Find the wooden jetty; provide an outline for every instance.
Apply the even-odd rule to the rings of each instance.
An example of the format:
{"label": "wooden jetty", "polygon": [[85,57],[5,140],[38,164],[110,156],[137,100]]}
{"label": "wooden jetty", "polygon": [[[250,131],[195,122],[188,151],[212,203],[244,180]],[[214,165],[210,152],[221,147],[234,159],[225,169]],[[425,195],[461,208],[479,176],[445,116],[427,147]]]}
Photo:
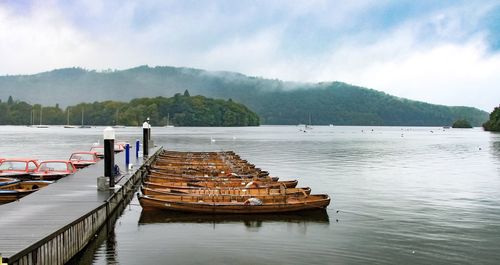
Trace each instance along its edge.
{"label": "wooden jetty", "polygon": [[100,161],[95,165],[86,168],[18,201],[0,206],[0,252],[3,257],[3,262],[9,265],[54,264],[64,264],[81,251],[108,222],[108,218],[114,214],[117,208],[125,202],[136,190],[142,178],[147,172],[146,168],[154,160],[162,148],[156,148],[149,151],[150,156],[145,159],[131,159],[134,169],[127,171],[125,164],[125,153],[115,154],[115,163],[126,173],[119,180],[114,190],[102,191],[97,190],[97,177],[102,176],[104,161]]}

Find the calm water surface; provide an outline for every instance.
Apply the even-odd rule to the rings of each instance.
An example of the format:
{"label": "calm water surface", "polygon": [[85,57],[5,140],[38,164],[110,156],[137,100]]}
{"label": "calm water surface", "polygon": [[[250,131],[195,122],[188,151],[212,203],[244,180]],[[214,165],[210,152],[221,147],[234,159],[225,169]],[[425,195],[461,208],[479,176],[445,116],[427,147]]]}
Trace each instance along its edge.
{"label": "calm water surface", "polygon": [[[252,128],[153,128],[153,137],[156,143],[172,150],[208,151],[233,150],[252,163],[283,179],[299,179],[299,186],[310,186],[314,193],[327,193],[333,198],[326,214],[253,216],[249,217],[154,214],[143,213],[136,199],[132,200],[109,233],[102,236],[79,259],[79,264],[500,264],[500,134],[488,133],[478,129],[458,129],[391,127],[317,127],[307,133],[300,132],[296,126],[264,126]],[[0,127],[0,157],[25,156],[47,159],[66,159],[72,151],[86,150],[101,137],[103,128],[81,129],[9,127]],[[117,138],[133,142],[140,137],[141,128],[117,129]]]}

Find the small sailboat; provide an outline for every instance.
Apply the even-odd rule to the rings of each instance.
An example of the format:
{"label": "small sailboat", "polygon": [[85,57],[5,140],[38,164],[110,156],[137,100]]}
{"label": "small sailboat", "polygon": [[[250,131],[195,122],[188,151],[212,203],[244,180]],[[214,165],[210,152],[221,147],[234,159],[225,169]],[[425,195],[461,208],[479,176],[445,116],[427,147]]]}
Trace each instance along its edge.
{"label": "small sailboat", "polygon": [[31,128],[35,127],[34,122],[34,107],[32,107],[30,121],[31,121],[30,125],[27,125],[27,127],[31,127]]}
{"label": "small sailboat", "polygon": [[115,114],[115,118],[113,123],[114,123],[116,124],[111,127],[113,128],[126,128],[126,126],[117,124],[117,123],[119,116],[119,110],[117,110]]}
{"label": "small sailboat", "polygon": [[90,128],[92,127],[88,125],[84,125],[84,109],[82,106],[82,111],[81,122],[81,126],[78,128]]}
{"label": "small sailboat", "polygon": [[311,119],[311,114],[309,114],[309,123],[305,125],[305,129],[313,129]]}
{"label": "small sailboat", "polygon": [[76,126],[70,125],[69,120],[70,111],[69,110],[69,106],[67,109],[67,125],[64,126],[64,128],[76,128]]}
{"label": "small sailboat", "polygon": [[174,127],[174,125],[171,125],[169,121],[169,112],[167,115],[167,122],[166,126],[163,127]]}
{"label": "small sailboat", "polygon": [[49,128],[49,126],[45,125],[42,124],[43,116],[43,109],[41,105],[40,107],[40,123],[37,127],[36,125],[36,128]]}

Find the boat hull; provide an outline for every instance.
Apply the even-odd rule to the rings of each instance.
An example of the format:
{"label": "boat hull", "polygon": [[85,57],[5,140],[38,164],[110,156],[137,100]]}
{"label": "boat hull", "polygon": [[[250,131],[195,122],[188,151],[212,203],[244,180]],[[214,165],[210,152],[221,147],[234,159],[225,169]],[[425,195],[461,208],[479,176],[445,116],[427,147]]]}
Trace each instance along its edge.
{"label": "boat hull", "polygon": [[97,162],[83,162],[79,161],[81,162],[73,162],[73,165],[78,169],[84,168],[94,164]]}
{"label": "boat hull", "polygon": [[60,174],[53,174],[49,173],[45,174],[46,173],[42,173],[40,174],[32,174],[32,179],[35,180],[42,180],[53,181],[58,180],[71,174],[68,173]]}
{"label": "boat hull", "polygon": [[330,198],[326,195],[321,195],[323,198],[315,200],[308,200],[304,202],[291,202],[288,200],[282,203],[278,203],[258,205],[246,205],[243,203],[200,202],[187,202],[172,200],[164,200],[155,198],[151,196],[139,196],[140,203],[144,210],[163,210],[185,212],[221,214],[252,214],[275,213],[293,212],[310,210],[315,209],[324,209],[330,204]]}
{"label": "boat hull", "polygon": [[165,188],[160,185],[150,184],[145,184],[141,189],[142,193],[146,195],[165,194],[188,195],[215,195],[238,196],[257,196],[280,195],[292,195],[296,194],[303,195],[310,195],[311,191],[310,187],[300,188],[291,188],[287,189],[271,188],[232,188],[224,189],[226,188],[212,189],[195,189],[169,188]]}
{"label": "boat hull", "polygon": [[0,178],[13,178],[21,180],[31,180],[32,178],[33,177],[29,174],[31,173],[21,172],[23,173],[15,172],[2,172],[4,173],[0,173]]}
{"label": "boat hull", "polygon": [[20,199],[32,193],[37,191],[41,188],[45,187],[53,183],[49,181],[24,181],[22,182],[15,183],[7,185],[0,187],[0,204],[12,202]]}
{"label": "boat hull", "polygon": [[0,189],[4,186],[13,184],[21,182],[19,181],[21,180],[14,178],[8,178],[0,177]]}
{"label": "boat hull", "polygon": [[255,181],[247,181],[241,180],[233,181],[235,180],[225,181],[200,181],[194,182],[187,180],[175,180],[167,178],[162,177],[148,176],[147,181],[154,183],[167,185],[173,187],[205,187],[209,188],[228,187],[244,187],[252,182],[259,187],[278,187],[283,186],[287,188],[295,188],[299,182],[297,180],[283,181],[274,182],[272,181],[267,182]]}

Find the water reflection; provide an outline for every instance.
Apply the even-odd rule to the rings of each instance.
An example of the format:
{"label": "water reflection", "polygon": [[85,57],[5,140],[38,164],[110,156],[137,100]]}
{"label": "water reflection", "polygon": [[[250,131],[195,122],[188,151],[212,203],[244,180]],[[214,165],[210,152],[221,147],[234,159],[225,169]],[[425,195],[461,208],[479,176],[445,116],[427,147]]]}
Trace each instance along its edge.
{"label": "water reflection", "polygon": [[143,225],[163,223],[210,223],[214,224],[233,223],[243,223],[247,228],[257,230],[262,227],[265,223],[276,222],[284,222],[301,224],[306,225],[310,223],[316,223],[329,224],[329,217],[327,211],[322,209],[293,213],[264,214],[248,215],[220,214],[215,215],[177,212],[163,211],[142,211],[138,224]]}
{"label": "water reflection", "polygon": [[500,134],[492,134],[490,140],[490,149],[493,155],[499,159],[500,161]]}
{"label": "water reflection", "polygon": [[120,264],[119,263],[116,256],[117,252],[117,250],[116,252],[117,246],[116,235],[114,229],[111,229],[106,241],[106,263],[110,265],[116,264]]}
{"label": "water reflection", "polygon": [[[296,126],[264,126],[253,128],[153,128],[154,141],[170,150],[189,151],[195,150],[204,151],[233,150],[252,163],[284,179],[298,179],[300,185],[312,187],[313,193],[327,193],[334,198],[328,212],[304,216],[300,214],[253,216],[212,216],[161,212],[153,214],[144,212],[135,198],[116,224],[93,241],[77,264],[176,264],[430,264],[497,264],[500,259],[500,213],[500,134],[474,130],[453,130],[439,131],[435,128],[413,128],[379,127],[371,134],[371,128],[355,127],[318,127],[306,134],[298,132]],[[84,130],[61,130],[56,127],[41,131],[23,127],[2,127],[0,149],[2,155],[35,157],[41,159],[65,159],[75,150],[84,150],[102,136],[103,127]],[[139,128],[117,129],[120,138],[132,142],[141,137]],[[41,143],[55,148],[40,148]],[[210,137],[217,140],[212,145]]]}
{"label": "water reflection", "polygon": [[115,225],[114,220],[109,224],[104,226],[99,232],[93,240],[77,255],[65,264],[70,265],[89,265],[94,264],[95,260],[94,256],[96,252],[97,253],[105,258],[105,264],[111,265],[112,264],[119,264],[116,254],[117,245],[115,229],[114,228]]}

